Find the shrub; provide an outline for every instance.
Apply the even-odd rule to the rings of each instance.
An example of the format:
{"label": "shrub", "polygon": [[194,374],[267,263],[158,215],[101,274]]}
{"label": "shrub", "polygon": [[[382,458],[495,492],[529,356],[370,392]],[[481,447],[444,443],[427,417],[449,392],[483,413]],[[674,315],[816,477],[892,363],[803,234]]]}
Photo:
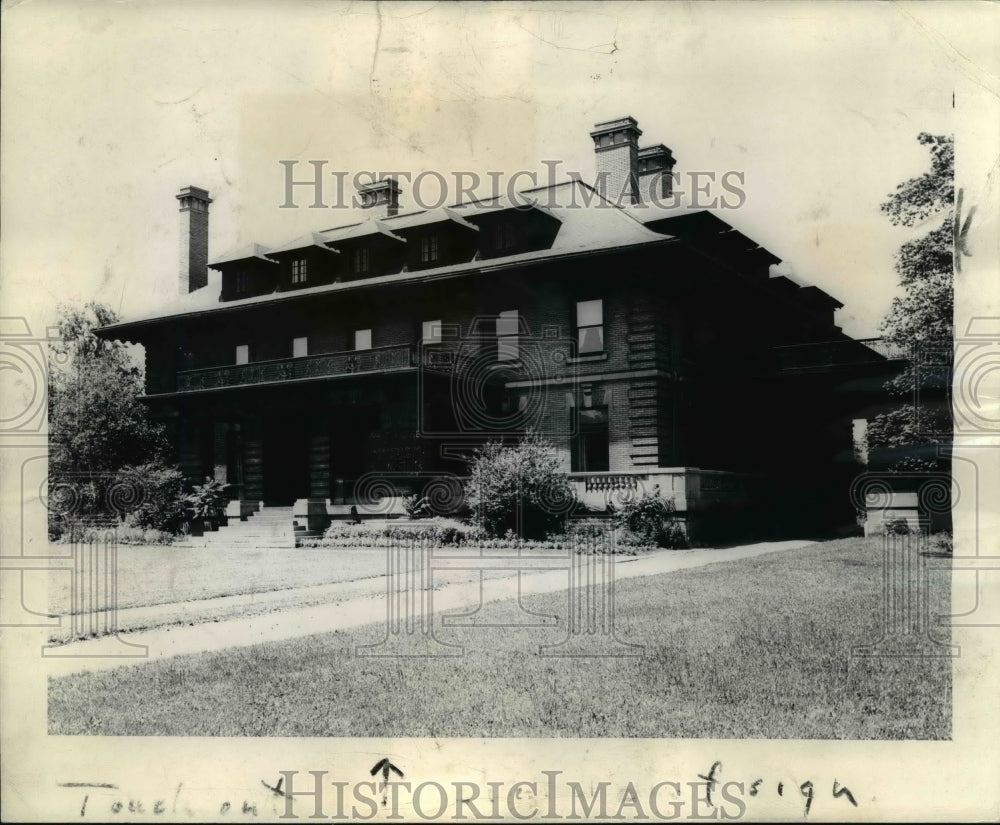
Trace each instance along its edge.
{"label": "shrub", "polygon": [[500,442],[489,442],[474,453],[465,492],[473,517],[491,536],[502,536],[518,529],[522,538],[541,538],[551,533],[561,532],[575,501],[565,473],[561,471],[554,447],[534,433],[530,433],[515,446],[505,446]]}
{"label": "shrub", "polygon": [[612,524],[590,523],[570,523],[566,533],[549,535],[545,540],[528,540],[518,537],[511,532],[502,537],[490,536],[480,527],[448,519],[429,519],[418,524],[402,521],[396,524],[378,525],[335,523],[329,527],[321,538],[307,538],[302,540],[301,546],[353,549],[375,548],[379,549],[402,544],[418,543],[431,546],[475,548],[481,550],[499,550],[572,551],[583,554],[619,553],[633,555],[640,551],[651,550],[652,546],[635,537],[624,542],[611,540],[620,532],[612,530]]}
{"label": "shrub", "polygon": [[84,544],[94,542],[102,543],[113,535],[114,541],[121,545],[169,545],[177,538],[176,534],[161,530],[138,527],[130,524],[126,521],[116,525],[109,525],[105,526],[77,523],[62,533],[58,539],[58,543],[65,544],[76,542]]}
{"label": "shrub", "polygon": [[179,469],[156,463],[148,463],[142,465],[124,468],[116,476],[115,483],[127,494],[130,488],[134,491],[137,502],[136,506],[128,510],[124,520],[128,526],[158,531],[175,533],[179,531],[184,519],[183,477]]}
{"label": "shrub", "polygon": [[882,529],[884,535],[907,535],[911,533],[910,527],[908,521],[904,518],[899,518],[885,522]]}
{"label": "shrub", "polygon": [[463,546],[482,538],[482,531],[477,527],[450,520],[434,519],[424,521],[416,525],[406,522],[395,524],[371,526],[364,523],[358,524],[334,523],[329,526],[320,539],[304,539],[303,546],[356,548],[384,547],[403,542],[416,542],[447,546]]}
{"label": "shrub", "polygon": [[945,531],[932,534],[929,538],[929,545],[932,552],[949,555],[953,555],[953,537],[951,533]]}
{"label": "shrub", "polygon": [[228,502],[228,496],[226,492],[226,485],[213,479],[206,477],[203,484],[194,486],[193,490],[184,497],[185,506],[195,519],[206,518],[214,518],[222,515]]}
{"label": "shrub", "polygon": [[626,546],[650,546],[664,548],[678,548],[687,546],[686,536],[675,514],[675,505],[673,499],[662,499],[658,485],[652,492],[645,493],[639,498],[627,502],[615,511],[615,522],[620,531],[618,541]]}

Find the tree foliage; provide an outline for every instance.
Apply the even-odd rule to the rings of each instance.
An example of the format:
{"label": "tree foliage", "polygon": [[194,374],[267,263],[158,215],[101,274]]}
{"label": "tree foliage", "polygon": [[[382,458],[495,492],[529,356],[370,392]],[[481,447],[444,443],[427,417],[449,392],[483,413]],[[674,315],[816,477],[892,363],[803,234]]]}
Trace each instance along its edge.
{"label": "tree foliage", "polygon": [[[71,511],[62,513],[65,517],[122,515],[132,501],[148,501],[151,491],[132,490],[124,495],[125,469],[162,464],[167,449],[162,428],[151,421],[139,397],[143,390],[142,373],[133,360],[125,344],[96,337],[95,329],[118,320],[116,315],[108,306],[91,302],[82,307],[59,306],[58,337],[50,346],[48,401],[49,427],[49,490],[70,497]],[[50,511],[59,511],[58,502],[51,502]],[[146,477],[147,473],[132,474],[128,478]]]}
{"label": "tree foliage", "polygon": [[886,385],[887,391],[899,397],[919,396],[921,408],[905,403],[869,422],[869,447],[901,451],[906,455],[892,465],[898,470],[930,469],[939,463],[926,452],[906,448],[945,443],[950,439],[950,417],[948,413],[948,391],[953,362],[954,298],[953,287],[954,255],[954,137],[921,133],[917,140],[930,149],[932,167],[923,174],[901,183],[880,207],[893,224],[914,228],[933,223],[929,231],[904,243],[896,254],[896,268],[902,293],[894,299],[880,327],[885,340],[907,349],[911,356],[907,367]]}
{"label": "tree foliage", "polygon": [[926,219],[945,211],[950,211],[954,203],[954,136],[932,135],[925,132],[919,134],[917,140],[922,145],[928,146],[931,154],[931,169],[923,174],[902,183],[881,207],[894,225],[914,226]]}
{"label": "tree foliage", "polygon": [[930,345],[950,347],[953,334],[954,186],[953,137],[920,133],[919,142],[930,147],[932,159],[931,170],[901,184],[881,207],[893,224],[914,227],[932,219],[938,224],[925,234],[904,243],[896,254],[896,269],[903,294],[894,300],[881,326],[882,334],[892,343],[912,349]]}

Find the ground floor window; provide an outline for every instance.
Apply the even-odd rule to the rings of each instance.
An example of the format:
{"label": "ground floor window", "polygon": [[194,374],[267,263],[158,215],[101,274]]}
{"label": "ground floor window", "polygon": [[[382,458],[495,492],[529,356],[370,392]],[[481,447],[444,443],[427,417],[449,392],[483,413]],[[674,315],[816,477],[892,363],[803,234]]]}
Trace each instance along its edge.
{"label": "ground floor window", "polygon": [[609,420],[607,407],[591,407],[571,410],[570,415],[575,417],[575,435],[572,440],[571,459],[571,468],[573,472],[600,472],[609,470]]}

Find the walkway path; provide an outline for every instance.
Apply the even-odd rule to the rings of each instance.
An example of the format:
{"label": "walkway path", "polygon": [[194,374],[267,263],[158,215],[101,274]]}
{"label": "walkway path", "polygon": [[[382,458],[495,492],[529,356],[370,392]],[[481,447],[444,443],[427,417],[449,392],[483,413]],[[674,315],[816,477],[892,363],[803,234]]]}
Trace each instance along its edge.
{"label": "walkway path", "polygon": [[[221,650],[359,627],[387,620],[386,576],[261,594],[222,597],[119,611],[117,627],[129,632],[50,647],[44,660],[47,676],[56,677],[84,671],[103,670],[177,655]],[[450,571],[436,583],[432,595],[434,613],[525,595],[555,592],[567,588],[567,572],[563,570],[521,574],[511,570],[497,570],[481,579],[476,571]],[[723,549],[664,550],[638,556],[615,556],[615,579],[659,575],[689,568],[797,549],[813,544],[809,540],[760,543]]]}

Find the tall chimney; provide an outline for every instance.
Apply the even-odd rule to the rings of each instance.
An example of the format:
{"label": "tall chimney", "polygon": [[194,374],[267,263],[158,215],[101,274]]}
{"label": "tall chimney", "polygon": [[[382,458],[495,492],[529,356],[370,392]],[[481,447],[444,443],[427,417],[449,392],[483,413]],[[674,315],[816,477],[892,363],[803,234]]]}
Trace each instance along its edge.
{"label": "tall chimney", "polygon": [[641,201],[660,204],[672,197],[672,172],[675,164],[675,160],[670,149],[661,143],[653,146],[642,148],[638,150],[639,178],[639,192]]}
{"label": "tall chimney", "polygon": [[602,196],[615,203],[635,203],[639,200],[638,179],[638,139],[642,134],[635,119],[628,116],[596,124],[590,135],[594,141],[598,191]]}
{"label": "tall chimney", "polygon": [[362,200],[362,208],[368,212],[368,217],[378,219],[395,216],[399,210],[399,201],[400,187],[394,178],[390,177],[359,186],[358,190]]}
{"label": "tall chimney", "polygon": [[208,235],[209,205],[212,201],[207,190],[192,185],[182,189],[176,197],[179,201],[180,217],[179,293],[185,294],[208,285]]}

